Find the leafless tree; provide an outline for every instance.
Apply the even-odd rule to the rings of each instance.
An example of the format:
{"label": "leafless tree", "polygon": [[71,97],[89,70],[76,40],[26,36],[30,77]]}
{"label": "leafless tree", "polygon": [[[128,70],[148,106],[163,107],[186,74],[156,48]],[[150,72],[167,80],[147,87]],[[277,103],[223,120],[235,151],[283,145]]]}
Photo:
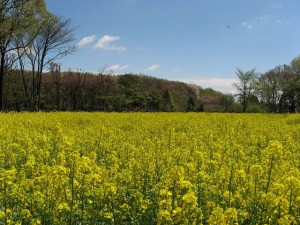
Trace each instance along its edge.
{"label": "leafless tree", "polygon": [[243,112],[246,112],[248,104],[249,99],[254,90],[255,85],[255,81],[257,77],[257,74],[254,69],[247,71],[242,71],[241,69],[237,69],[236,75],[238,76],[239,80],[239,82],[238,83],[234,83],[233,86],[236,87],[238,93],[237,95],[242,105],[242,108]]}
{"label": "leafless tree", "polygon": [[76,48],[71,44],[74,39],[73,33],[74,29],[71,26],[71,21],[60,18],[50,14],[42,23],[42,28],[29,47],[30,51],[25,51],[30,63],[32,70],[32,75],[33,83],[32,88],[32,93],[34,101],[34,106],[36,111],[39,111],[40,107],[42,77],[45,66],[50,64],[52,62],[74,52]]}

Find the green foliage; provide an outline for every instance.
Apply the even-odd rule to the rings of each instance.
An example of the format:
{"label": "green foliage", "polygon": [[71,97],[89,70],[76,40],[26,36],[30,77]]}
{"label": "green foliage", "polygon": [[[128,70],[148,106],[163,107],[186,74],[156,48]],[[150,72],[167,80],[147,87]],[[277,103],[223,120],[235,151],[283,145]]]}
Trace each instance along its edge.
{"label": "green foliage", "polygon": [[283,113],[287,112],[294,113],[300,111],[300,78],[299,74],[300,68],[300,56],[294,58],[289,65],[281,65],[274,68],[259,76],[255,85],[255,93],[259,100],[263,108],[267,108],[267,112]]}
{"label": "green foliage", "polygon": [[[80,110],[91,111],[116,111],[120,112],[127,111],[148,111],[152,112],[163,111],[173,112],[174,111],[199,111],[199,107],[208,111],[229,111],[230,107],[233,103],[233,97],[210,89],[203,89],[180,82],[170,81],[147,76],[130,74],[115,76],[108,74],[100,74],[96,75],[87,73],[81,71],[73,72],[75,71],[60,72],[60,64],[51,63],[50,72],[43,75],[43,79],[40,96],[40,102],[41,110],[47,111],[58,110],[71,110],[76,111]],[[7,110],[13,110],[20,111],[32,109],[33,97],[26,92],[33,88],[31,75],[29,71],[10,70],[6,81],[4,102]]]}
{"label": "green foliage", "polygon": [[187,105],[187,112],[191,112],[195,110],[195,102],[193,98],[191,97],[189,97]]}
{"label": "green foliage", "polygon": [[164,111],[169,112],[171,112],[175,111],[175,108],[172,94],[170,90],[166,90],[164,95],[163,98]]}
{"label": "green foliage", "polygon": [[[50,15],[47,11],[45,4],[43,0],[27,0],[23,1],[9,0],[0,0],[0,50],[1,54],[0,56],[1,60],[0,67],[0,112],[3,108],[3,99],[4,87],[5,85],[4,80],[7,75],[7,72],[12,68],[16,66],[14,64],[18,58],[19,59],[26,55],[32,54],[30,46],[33,40],[37,36],[37,32],[43,27],[40,25],[40,21],[44,21],[45,14]],[[19,66],[23,69],[24,67],[24,63]],[[10,54],[13,49],[16,54]]]}

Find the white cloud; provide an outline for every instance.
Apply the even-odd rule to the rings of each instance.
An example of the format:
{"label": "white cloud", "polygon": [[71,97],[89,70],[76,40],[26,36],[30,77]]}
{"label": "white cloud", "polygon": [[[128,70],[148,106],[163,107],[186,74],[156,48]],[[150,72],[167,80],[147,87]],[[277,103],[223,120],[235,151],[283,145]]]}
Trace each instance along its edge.
{"label": "white cloud", "polygon": [[280,24],[290,24],[290,21],[286,20],[277,20],[276,22]]}
{"label": "white cloud", "polygon": [[25,55],[32,56],[36,56],[36,53],[34,49],[29,47],[25,47],[27,48],[19,48],[18,50],[14,49],[7,52],[7,56],[10,57],[18,57],[19,55],[21,56],[27,54]]}
{"label": "white cloud", "polygon": [[8,58],[13,58],[18,56],[18,51],[14,49],[9,51],[8,51],[6,55]]}
{"label": "white cloud", "polygon": [[247,29],[251,29],[258,24],[264,23],[267,22],[267,21],[269,17],[268,15],[265,15],[257,17],[250,21],[243,22],[241,25],[244,27],[249,28]]}
{"label": "white cloud", "polygon": [[94,42],[94,41],[96,37],[96,35],[90,35],[92,36],[87,36],[81,39],[76,46],[79,48],[83,47],[83,46],[88,44]]}
{"label": "white cloud", "polygon": [[236,93],[236,89],[234,88],[232,84],[235,83],[239,81],[238,79],[226,78],[193,78],[191,79],[182,79],[178,80],[180,81],[191,84],[195,84],[200,86],[203,88],[212,88],[212,89],[226,93]]}
{"label": "white cloud", "polygon": [[26,48],[25,50],[27,55],[34,56],[36,56],[36,53],[34,49],[32,48]]}
{"label": "white cloud", "polygon": [[251,23],[245,22],[243,22],[242,25],[244,27],[248,27],[246,28],[252,29],[252,27],[253,27]]}
{"label": "white cloud", "polygon": [[264,16],[260,16],[255,19],[257,20],[266,20],[268,17],[268,15],[262,15]]}
{"label": "white cloud", "polygon": [[111,42],[114,42],[119,40],[120,38],[121,37],[117,36],[106,35],[102,37],[94,46],[95,49],[99,48],[100,49],[110,50],[117,51],[125,51],[126,49],[126,47],[121,46],[111,45]]}
{"label": "white cloud", "polygon": [[113,65],[107,68],[106,70],[107,72],[111,72],[112,70],[112,72],[121,71],[126,69],[130,66],[128,65],[123,65],[115,64],[117,65]]}
{"label": "white cloud", "polygon": [[152,65],[144,70],[147,72],[151,72],[155,71],[160,68],[160,65],[156,64],[154,65]]}

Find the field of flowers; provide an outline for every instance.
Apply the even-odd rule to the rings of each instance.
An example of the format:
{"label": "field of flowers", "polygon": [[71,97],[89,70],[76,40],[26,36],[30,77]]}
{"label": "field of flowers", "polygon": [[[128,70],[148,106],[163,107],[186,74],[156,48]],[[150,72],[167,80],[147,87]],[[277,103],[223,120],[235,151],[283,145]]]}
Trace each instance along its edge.
{"label": "field of flowers", "polygon": [[188,113],[37,113],[0,114],[0,224],[163,224],[300,224],[300,115],[220,114]]}

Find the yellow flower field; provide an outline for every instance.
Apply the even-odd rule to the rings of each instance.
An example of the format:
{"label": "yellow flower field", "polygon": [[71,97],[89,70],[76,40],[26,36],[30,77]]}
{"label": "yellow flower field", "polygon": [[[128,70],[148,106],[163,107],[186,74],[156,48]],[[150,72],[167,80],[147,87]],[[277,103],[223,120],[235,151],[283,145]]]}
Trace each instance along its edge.
{"label": "yellow flower field", "polygon": [[300,115],[173,113],[28,113],[15,114],[0,114],[0,224],[218,224],[300,224]]}

